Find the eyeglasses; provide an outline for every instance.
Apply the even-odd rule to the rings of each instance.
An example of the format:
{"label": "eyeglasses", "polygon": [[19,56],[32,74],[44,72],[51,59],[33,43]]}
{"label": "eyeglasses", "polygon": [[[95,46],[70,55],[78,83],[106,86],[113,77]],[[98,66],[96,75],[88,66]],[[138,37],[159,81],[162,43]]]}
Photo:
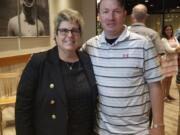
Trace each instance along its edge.
{"label": "eyeglasses", "polygon": [[70,31],[72,35],[79,35],[80,34],[80,30],[76,28],[71,29],[71,30],[64,28],[59,28],[58,31],[59,31],[61,35],[65,36],[69,34]]}

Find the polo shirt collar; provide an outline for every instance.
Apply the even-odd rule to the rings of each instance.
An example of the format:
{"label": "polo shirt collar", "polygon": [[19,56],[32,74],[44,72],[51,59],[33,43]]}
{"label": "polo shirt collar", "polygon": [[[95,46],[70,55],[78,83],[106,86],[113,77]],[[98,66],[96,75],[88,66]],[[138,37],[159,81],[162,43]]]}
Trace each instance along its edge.
{"label": "polo shirt collar", "polygon": [[[124,25],[124,29],[122,33],[120,34],[118,38],[115,42],[116,43],[111,44],[113,45],[117,45],[116,44],[127,39],[128,37],[129,39],[130,33],[128,30],[126,25]],[[100,40],[100,44],[107,44],[107,42],[105,38],[105,35],[104,30],[101,35],[98,36],[100,36],[99,39]]]}
{"label": "polo shirt collar", "polygon": [[145,26],[145,24],[143,23],[136,22],[138,23],[134,23],[130,26]]}

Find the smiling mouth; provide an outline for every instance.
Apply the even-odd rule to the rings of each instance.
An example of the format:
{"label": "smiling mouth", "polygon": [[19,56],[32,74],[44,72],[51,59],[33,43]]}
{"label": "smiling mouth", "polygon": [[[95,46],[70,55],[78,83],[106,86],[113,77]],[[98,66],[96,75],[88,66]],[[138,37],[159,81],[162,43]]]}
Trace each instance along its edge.
{"label": "smiling mouth", "polygon": [[107,26],[115,26],[115,23],[107,23]]}
{"label": "smiling mouth", "polygon": [[75,44],[77,42],[73,41],[68,41],[64,42],[67,43],[69,45]]}

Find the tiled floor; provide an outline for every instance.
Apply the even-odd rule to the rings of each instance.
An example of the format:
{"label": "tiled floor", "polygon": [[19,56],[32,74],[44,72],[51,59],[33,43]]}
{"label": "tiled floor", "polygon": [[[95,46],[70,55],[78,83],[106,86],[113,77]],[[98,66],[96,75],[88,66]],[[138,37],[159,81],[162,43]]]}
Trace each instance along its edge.
{"label": "tiled floor", "polygon": [[178,120],[179,108],[179,95],[176,85],[175,80],[173,77],[172,87],[171,85],[170,93],[175,99],[176,97],[176,100],[169,102],[165,102],[164,112],[164,116],[165,126],[166,135],[177,135]]}

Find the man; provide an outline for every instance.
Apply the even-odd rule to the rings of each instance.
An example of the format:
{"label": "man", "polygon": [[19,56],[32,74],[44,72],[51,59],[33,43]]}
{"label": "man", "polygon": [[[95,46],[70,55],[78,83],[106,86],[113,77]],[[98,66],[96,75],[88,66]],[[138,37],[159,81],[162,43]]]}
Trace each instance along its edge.
{"label": "man", "polygon": [[[25,36],[40,36],[45,35],[45,31],[44,26],[41,20],[37,19],[37,16],[35,14],[35,8],[34,3],[35,5],[35,0],[21,0],[22,2],[22,11],[19,16],[12,17],[9,21],[8,24],[8,36],[20,36],[18,35]],[[18,22],[19,20],[19,24]],[[20,25],[20,29],[19,27]]]}
{"label": "man", "polygon": [[99,35],[89,40],[84,44],[83,49],[90,55],[92,62],[98,87],[99,97],[99,101],[97,111],[97,125],[94,131],[99,135],[149,135],[149,119],[148,113],[152,104],[153,116],[153,121],[154,125],[150,131],[150,134],[157,135],[164,135],[163,108],[163,94],[160,83],[162,76],[159,69],[160,65],[157,58],[157,53],[153,45],[147,40],[145,38],[134,33],[129,32],[124,24],[126,13],[124,6],[125,2],[124,0],[101,0],[99,4],[99,18],[104,31]]}
{"label": "man", "polygon": [[146,22],[146,21],[148,17],[147,11],[147,7],[145,5],[141,4],[138,4],[134,6],[132,10],[131,18],[132,20],[132,24],[129,28],[130,31],[134,32],[147,37],[152,41],[155,46],[155,47],[157,51],[159,55],[160,53],[160,55],[165,53],[165,50],[163,46],[159,36],[157,32],[152,29],[149,28],[145,26]]}
{"label": "man", "polygon": [[[151,40],[159,55],[160,56],[164,54],[165,54],[165,48],[164,48],[160,38],[157,32],[152,29],[149,28],[145,26],[148,16],[147,11],[148,13],[148,11],[146,6],[142,4],[138,4],[133,7],[131,16],[132,24],[133,25],[129,26],[129,30],[136,33],[146,37]],[[152,111],[150,111],[150,125],[151,127],[152,117]]]}

